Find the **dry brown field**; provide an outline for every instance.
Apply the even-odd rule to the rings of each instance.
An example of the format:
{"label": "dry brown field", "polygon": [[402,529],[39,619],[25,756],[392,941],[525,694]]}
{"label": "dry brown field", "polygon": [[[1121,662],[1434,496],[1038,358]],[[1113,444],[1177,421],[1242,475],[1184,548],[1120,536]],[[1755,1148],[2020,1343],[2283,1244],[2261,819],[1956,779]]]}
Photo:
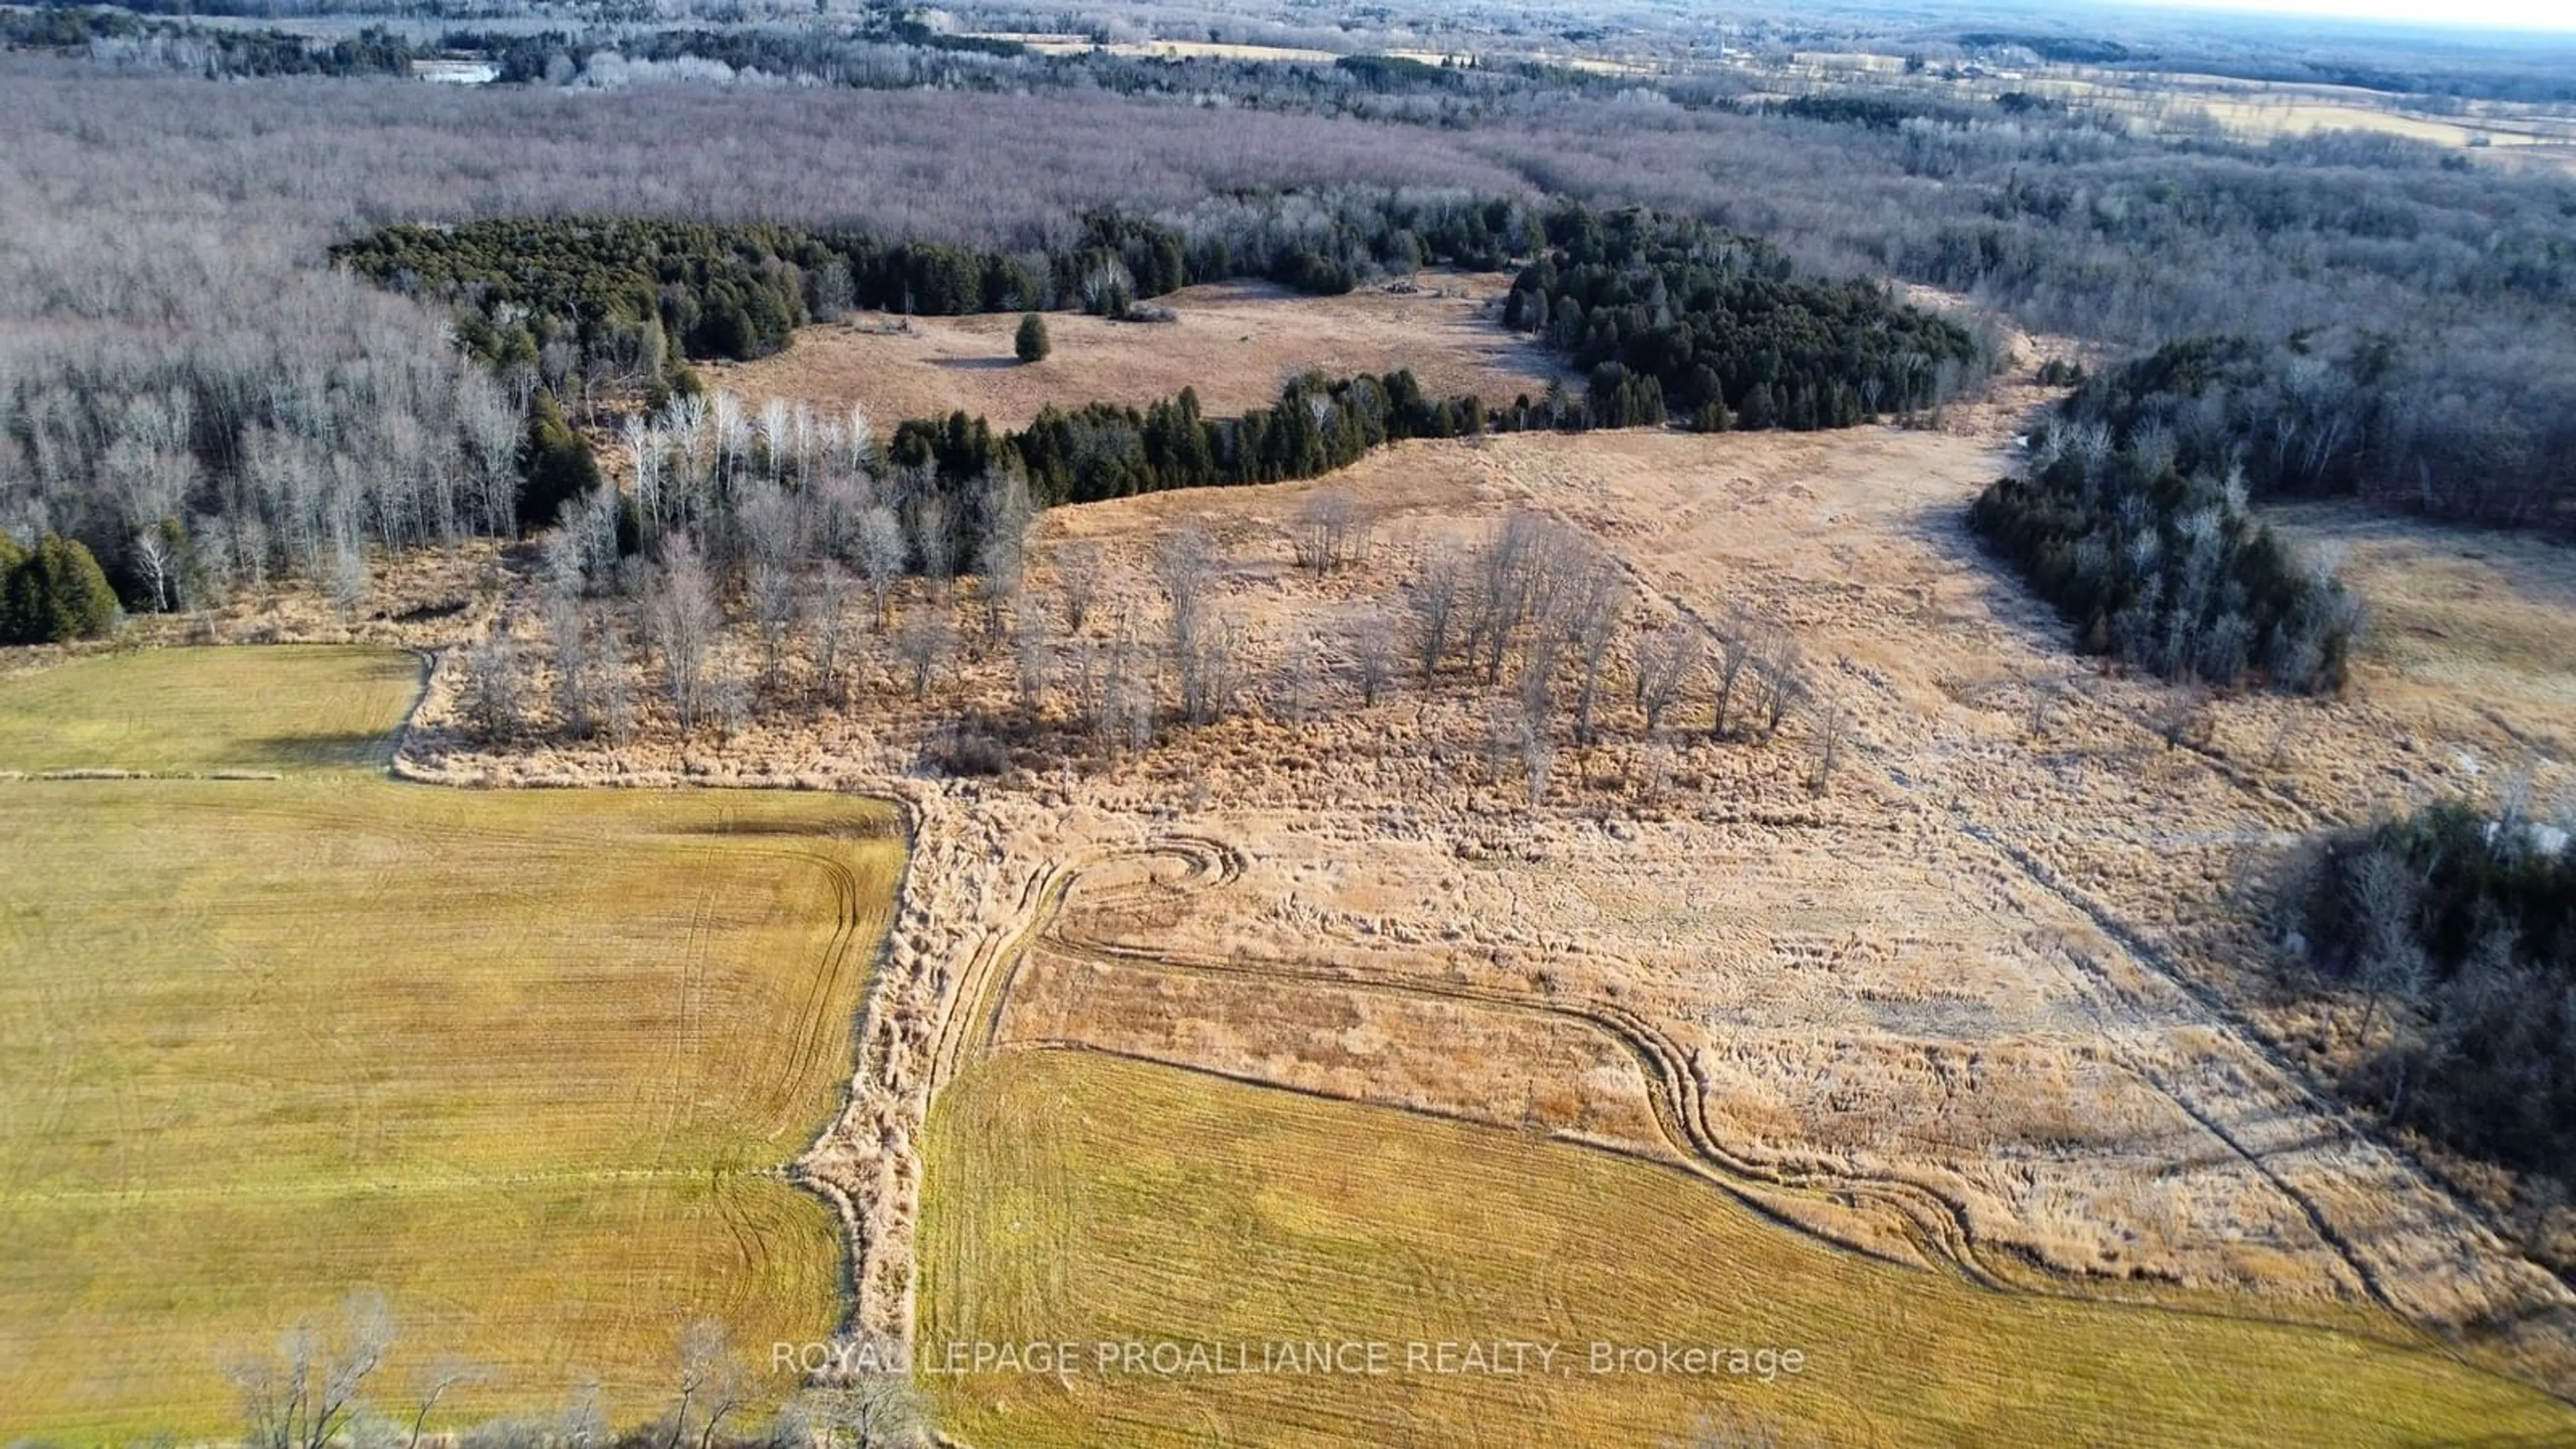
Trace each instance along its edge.
{"label": "dry brown field", "polygon": [[[454,677],[435,679],[404,767],[435,779],[891,782],[916,818],[916,852],[846,1113],[805,1161],[862,1230],[858,1322],[910,1334],[926,1276],[1038,1271],[1006,1251],[961,1264],[952,1238],[916,1250],[941,1094],[1017,1056],[1070,1049],[1533,1136],[1667,1166],[1767,1223],[1838,1251],[2037,1302],[2073,1298],[2410,1342],[2463,1370],[2576,1393],[2576,1296],[2524,1253],[2515,1226],[2322,1084],[2331,1038],[2306,994],[2275,990],[2272,945],[2246,911],[2281,848],[2303,832],[2528,774],[2543,798],[2574,785],[2564,755],[2576,685],[2576,574],[2563,550],[2325,509],[2281,519],[2384,604],[2347,697],[2198,699],[2103,668],[2070,649],[2065,625],[1979,552],[1964,527],[1979,488],[2013,466],[2010,437],[2039,393],[2010,385],[1932,426],[1709,437],[1651,431],[1405,444],[1317,484],[1162,494],[1045,516],[1029,606],[1046,610],[1069,543],[1099,549],[1107,582],[1084,632],[1154,638],[1163,593],[1151,582],[1154,541],[1203,529],[1222,561],[1212,608],[1244,625],[1248,706],[1132,751],[1074,738],[1062,675],[998,776],[941,780],[923,755],[959,716],[1013,718],[1010,648],[979,640],[971,609],[913,591],[902,612],[957,608],[964,654],[921,702],[881,637],[861,650],[849,709],[796,709],[730,739],[478,749],[455,727]],[[1475,546],[1513,512],[1542,514],[1616,557],[1633,587],[1600,739],[1559,737],[1552,770],[1533,793],[1528,770],[1494,741],[1508,695],[1453,664],[1363,707],[1348,675],[1365,621],[1397,611],[1435,558]],[[1796,640],[1845,740],[1838,770],[1818,779],[1823,709],[1798,709],[1764,742],[1713,738],[1705,684],[1650,738],[1625,686],[1642,631],[1768,620]],[[1359,564],[1326,577],[1299,570],[1296,520],[1320,492],[1355,498],[1373,521]],[[996,1442],[1081,1437],[1043,1415]],[[1301,656],[1322,664],[1312,690],[1281,684]]]}

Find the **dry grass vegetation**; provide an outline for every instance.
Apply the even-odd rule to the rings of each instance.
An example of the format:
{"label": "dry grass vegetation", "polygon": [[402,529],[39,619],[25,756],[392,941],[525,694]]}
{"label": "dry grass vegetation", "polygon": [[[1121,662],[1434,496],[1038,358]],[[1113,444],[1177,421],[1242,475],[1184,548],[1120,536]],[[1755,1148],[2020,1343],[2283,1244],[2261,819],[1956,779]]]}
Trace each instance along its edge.
{"label": "dry grass vegetation", "polygon": [[[2524,681],[2465,708],[2383,635],[2346,700],[2194,699],[2077,660],[2057,619],[1999,578],[1964,533],[1964,503],[2003,467],[2010,392],[1935,429],[1701,438],[1648,432],[1398,446],[1322,484],[1158,495],[1047,515],[1022,609],[1057,621],[1028,727],[1011,633],[986,635],[974,594],[906,586],[885,632],[845,630],[847,709],[790,703],[730,735],[478,749],[458,727],[454,680],[434,686],[412,767],[452,780],[869,779],[955,758],[955,720],[980,720],[998,776],[908,783],[923,841],[850,1112],[806,1164],[864,1223],[861,1324],[905,1333],[916,1314],[914,1267],[973,1277],[994,1260],[912,1251],[925,1106],[992,1048],[1077,1046],[1605,1146],[1683,1166],[1723,1198],[1862,1254],[2025,1295],[2091,1297],[2322,1325],[2384,1338],[2433,1332],[2474,1365],[2568,1384],[2570,1294],[2510,1245],[2511,1224],[2452,1193],[2320,1093],[2300,1063],[2311,1021],[2261,989],[2265,951],[2229,898],[2279,840],[2415,791],[2473,786],[2520,763],[2563,720],[2564,653],[2517,651]],[[1435,689],[1403,666],[1373,707],[1357,699],[1359,640],[1514,511],[1539,513],[1613,553],[1633,584],[1593,743],[1558,725],[1535,794],[1526,746],[1497,744],[1514,702],[1452,658]],[[1241,703],[1220,723],[1107,744],[1082,724],[1075,662],[1165,627],[1157,541],[1195,528],[1212,542],[1206,615],[1236,622]],[[1715,659],[1741,611],[1801,645],[1811,692],[1769,741],[1712,738],[1706,677],[1648,734],[1629,690],[1642,640],[1698,629]],[[2500,548],[2479,563],[2534,638],[2564,624],[2563,564],[2549,551]],[[1319,577],[1295,561],[1315,499],[1361,499],[1371,526],[1359,563]],[[1011,1417],[974,1420],[1005,1442],[1084,1437],[1080,1403],[1010,1394]],[[953,607],[956,627],[917,698],[904,642]],[[1082,1282],[1156,1281],[1174,1250],[1161,1242]],[[1059,604],[1071,568],[1100,581],[1081,632],[1062,633]],[[927,1136],[962,1183],[991,1160]],[[1844,755],[1818,787],[1827,718]]]}
{"label": "dry grass vegetation", "polygon": [[[0,1232],[13,1266],[0,1279],[0,1435],[218,1435],[237,1422],[224,1364],[363,1284],[387,1295],[403,1334],[374,1393],[398,1405],[442,1358],[490,1371],[447,1401],[450,1413],[549,1412],[594,1380],[615,1423],[647,1419],[668,1403],[680,1324],[712,1313],[746,1346],[826,1334],[837,1320],[840,1242],[829,1213],[782,1172],[831,1109],[848,1069],[848,1038],[903,855],[888,810],[851,798],[732,792],[465,793],[394,783],[369,770],[417,688],[417,660],[385,649],[235,649],[92,658],[0,680],[0,763],[276,773],[257,780],[19,780],[0,784],[0,921]],[[759,1361],[758,1399],[787,1390]]]}
{"label": "dry grass vegetation", "polygon": [[[1475,1324],[1494,1220],[1468,1210],[1507,1143],[1504,1179],[1619,1244],[1662,1242],[1626,1199],[1714,1216],[1797,1257],[1986,1316],[1976,1361],[2029,1363],[2065,1413],[2121,1411],[2180,1442],[2225,1406],[2249,1438],[2432,1439],[2569,1432],[2563,1404],[2525,1394],[2576,1385],[2576,1299],[2496,1200],[2460,1192],[2331,1099],[2315,1070],[2344,1047],[2307,992],[2268,989],[2270,946],[2239,906],[2276,844],[2414,795],[2491,786],[2526,769],[2544,796],[2571,784],[2559,755],[2576,621],[2564,556],[2538,545],[2304,512],[2287,525],[2393,601],[2346,698],[2218,700],[2107,672],[2072,654],[2064,624],[1996,572],[1965,532],[1975,491],[2007,468],[2021,384],[1917,426],[1836,435],[1516,434],[1476,442],[1404,443],[1319,484],[1154,495],[1046,514],[1036,527],[1023,593],[904,581],[879,624],[864,593],[764,641],[740,618],[712,646],[755,706],[721,726],[677,734],[656,705],[650,649],[614,660],[649,702],[636,734],[574,738],[540,704],[496,744],[470,718],[475,677],[452,656],[435,674],[399,768],[455,783],[865,784],[902,796],[918,831],[880,985],[872,991],[848,1110],[802,1161],[846,1212],[858,1255],[856,1326],[935,1333],[1411,1334]],[[1515,527],[1616,569],[1595,729],[1572,723],[1580,649],[1528,689],[1515,642],[1496,679],[1454,645],[1428,680],[1404,658],[1422,600]],[[970,1386],[949,1396],[956,1425],[979,1443],[1203,1433],[1320,1440],[1345,1432],[1266,1396],[1277,1386],[1145,1385],[1131,1401],[1042,1384]],[[1891,1307],[1847,1362],[1916,1364],[1834,1392],[1865,1408],[1774,1403],[1789,1420],[1886,1443],[2010,1437],[2016,1408],[1971,1375],[1939,1411],[1926,1333]],[[1410,1182],[1356,1179],[1389,1133],[1456,1235],[1372,1245],[1338,1228],[1341,1265],[1257,1271],[1260,1213],[1203,1210],[1155,1155],[1206,1167],[1207,1203],[1243,1199],[1301,1221]],[[1488,1415],[1563,1415],[1567,1434],[1671,1433],[1701,1404],[1399,1386],[1367,1401],[1409,1443],[1502,1432]],[[1652,651],[1751,638],[1804,662],[1775,732],[1697,672],[1650,728],[1639,688]],[[1172,539],[1204,538],[1187,582],[1201,638],[1224,640],[1225,701],[1182,724],[1187,692],[1162,652],[1177,586]],[[1631,1267],[1636,1286],[1565,1321],[1708,1333],[1686,1314],[1714,1256]],[[494,603],[532,700],[549,697],[544,585],[518,566]],[[1322,503],[1347,498],[1362,516],[1345,567],[1303,568]],[[1096,708],[1104,661],[1142,659],[1143,717]],[[1011,1203],[1089,1203],[1096,1239],[1026,1239],[1052,1218]],[[2158,1349],[2236,1368],[2156,1398]],[[1098,1318],[1040,1321],[1029,1283],[1077,1284]],[[1080,1085],[1106,1069],[1056,1047],[1196,1069]],[[1067,395],[1113,393],[1118,379],[1065,348]],[[1364,699],[1370,639],[1392,635],[1399,661]],[[1243,1317],[1173,1287],[1246,1285]],[[1225,1143],[1310,1134],[1291,1150],[1227,1160]],[[1023,1110],[1019,1073],[1084,1113]]]}
{"label": "dry grass vegetation", "polygon": [[1153,302],[1176,313],[1171,323],[1126,322],[1064,312],[1047,317],[1054,352],[1044,362],[1023,366],[1013,359],[1014,314],[901,318],[868,312],[800,331],[788,351],[752,363],[706,365],[707,380],[756,400],[773,397],[811,403],[831,417],[860,405],[881,429],[910,417],[941,417],[959,409],[1003,427],[1022,427],[1042,406],[1108,401],[1140,407],[1195,386],[1205,412],[1220,416],[1274,403],[1287,378],[1314,369],[1335,377],[1412,368],[1429,396],[1478,395],[1490,406],[1542,393],[1557,369],[1529,340],[1496,326],[1496,307],[1509,277],[1426,271],[1408,292],[1369,288],[1340,297],[1301,298],[1269,282],[1236,282],[1187,288]]}

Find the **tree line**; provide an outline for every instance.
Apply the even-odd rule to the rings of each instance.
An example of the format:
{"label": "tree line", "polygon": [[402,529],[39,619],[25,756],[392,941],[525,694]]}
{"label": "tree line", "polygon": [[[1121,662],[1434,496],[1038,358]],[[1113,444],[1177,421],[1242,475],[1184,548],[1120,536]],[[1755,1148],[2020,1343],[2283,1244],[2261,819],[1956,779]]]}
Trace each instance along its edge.
{"label": "tree line", "polygon": [[[932,1442],[923,1406],[905,1374],[853,1369],[801,1387],[790,1402],[771,1415],[758,1414],[755,1364],[716,1318],[696,1317],[678,1326],[674,1354],[646,1419],[619,1425],[596,1380],[574,1386],[557,1413],[457,1423],[457,1405],[503,1377],[487,1365],[448,1355],[396,1377],[400,1325],[389,1300],[371,1288],[349,1292],[331,1319],[301,1318],[276,1337],[246,1344],[225,1356],[225,1374],[240,1397],[244,1449],[324,1449],[347,1444],[471,1443],[509,1449],[808,1449],[819,1442],[854,1449],[917,1449]],[[869,1342],[869,1363],[903,1361],[892,1346]]]}
{"label": "tree line", "polygon": [[[1081,217],[1108,208],[1180,231],[1182,257],[1311,249],[1363,281],[1454,245],[1418,242],[1451,223],[1523,261],[1545,245],[1545,210],[1525,186],[1604,207],[1638,202],[1768,237],[1813,277],[1875,269],[1964,289],[2034,325],[2143,349],[2229,329],[2260,339],[2292,392],[2308,368],[2339,379],[2365,328],[2394,341],[2370,391],[2390,400],[2352,484],[2379,501],[2465,513],[2477,497],[2542,499],[2475,511],[2543,518],[2568,492],[2576,377],[2565,302],[2567,216],[2554,185],[2500,171],[2453,172],[2432,148],[2331,136],[2261,144],[2128,137],[2078,113],[1906,122],[1895,132],[1582,92],[1535,94],[1456,126],[1382,126],[1256,106],[1211,109],[1097,94],[680,87],[570,98],[543,89],[204,82],[96,71],[8,56],[13,107],[0,108],[0,176],[27,204],[0,209],[0,520],[23,547],[52,530],[90,546],[131,608],[152,595],[128,556],[149,521],[130,505],[147,470],[107,467],[112,423],[148,444],[172,391],[187,392],[192,486],[180,515],[198,557],[243,582],[317,566],[336,591],[363,591],[369,550],[418,537],[414,518],[509,528],[534,393],[551,389],[578,421],[587,397],[616,396],[638,338],[585,356],[577,330],[559,328],[500,376],[453,362],[449,306],[380,293],[317,263],[330,245],[389,219],[641,211],[715,221],[758,218],[1038,261],[1083,241]],[[2298,411],[2349,438],[2339,389]],[[1152,273],[1155,249],[1120,238],[1119,265]],[[924,166],[970,181],[932,190],[907,183]],[[1499,228],[1481,214],[1498,195],[1517,199]],[[1390,225],[1388,196],[1412,206],[1413,225]],[[724,141],[749,127],[765,139],[749,151]],[[853,153],[850,134],[895,138]]]}
{"label": "tree line", "polygon": [[206,26],[179,19],[148,19],[124,7],[50,5],[0,9],[0,47],[84,55],[109,65],[163,68],[209,78],[291,76],[408,76],[412,62],[437,52],[418,49],[404,36],[373,25],[334,41],[282,30]]}
{"label": "tree line", "polygon": [[[785,346],[795,326],[857,308],[942,316],[1076,306],[1114,319],[1180,287],[1256,275],[1314,295],[1347,292],[1362,278],[1407,275],[1430,262],[1491,269],[1532,253],[1505,306],[1507,324],[1537,333],[1593,379],[1577,421],[1606,427],[1661,422],[1669,410],[1688,411],[1702,427],[1837,427],[1934,403],[1982,361],[1964,328],[1893,301],[1881,286],[1805,279],[1782,252],[1754,238],[1636,207],[1607,212],[1566,201],[1542,209],[1510,198],[1426,198],[1401,194],[1225,197],[1175,219],[1092,211],[1060,245],[1025,256],[763,223],[718,224],[629,218],[515,219],[388,227],[333,248],[337,263],[396,291],[445,299],[459,307],[462,344],[492,365],[536,376],[550,389],[629,386],[655,406],[670,392],[696,389],[688,358],[756,358]],[[1565,425],[1563,401],[1551,399],[1549,425]]]}
{"label": "tree line", "polygon": [[56,534],[93,554],[126,610],[180,611],[289,574],[320,582],[346,605],[366,593],[375,550],[400,550],[514,530],[528,468],[526,410],[485,369],[454,352],[434,319],[353,287],[344,293],[286,299],[266,312],[231,317],[229,329],[197,321],[204,298],[181,298],[157,334],[108,330],[86,340],[35,339],[0,378],[0,523],[27,545]]}
{"label": "tree line", "polygon": [[2500,524],[2565,526],[2576,521],[2576,493],[2552,483],[2499,432],[2486,434],[2450,481],[2436,487],[2431,462],[2419,459],[2411,475],[2406,465],[2425,443],[2420,434],[2426,402],[2400,370],[2401,341],[2366,329],[2336,340],[2304,332],[2271,344],[2240,336],[2205,336],[2178,341],[2090,379],[2062,406],[2065,417],[2105,427],[2116,438],[2154,437],[2184,471],[2238,469],[2257,496],[2274,493],[2379,497],[2429,513]]}
{"label": "tree line", "polygon": [[2240,473],[2187,472],[2168,434],[2136,435],[2117,443],[2101,424],[2044,428],[2023,473],[1991,485],[1970,508],[1970,527],[2072,623],[2077,646],[2174,680],[2199,681],[2224,688],[2255,678],[2287,692],[2327,692],[2344,684],[2359,617],[2357,602],[2329,575],[2307,564],[2250,513],[2250,493]]}
{"label": "tree line", "polygon": [[1204,416],[1194,388],[1140,409],[1097,401],[1071,410],[1049,404],[1024,429],[996,435],[981,419],[909,420],[896,427],[887,453],[894,466],[929,468],[943,484],[964,484],[998,467],[1020,471],[1040,506],[1099,501],[1176,488],[1265,483],[1316,477],[1348,466],[1379,446],[1408,439],[1471,436],[1485,431],[1485,411],[1475,397],[1430,398],[1408,369],[1383,375],[1333,379],[1310,373],[1289,380],[1275,405],[1228,419]]}

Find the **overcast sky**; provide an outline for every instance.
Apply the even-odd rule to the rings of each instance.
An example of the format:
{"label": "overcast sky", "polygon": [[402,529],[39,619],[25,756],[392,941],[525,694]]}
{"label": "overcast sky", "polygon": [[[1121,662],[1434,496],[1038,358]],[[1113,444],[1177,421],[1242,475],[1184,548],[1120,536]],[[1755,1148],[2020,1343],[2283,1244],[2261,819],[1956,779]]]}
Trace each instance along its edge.
{"label": "overcast sky", "polygon": [[2576,0],[2159,0],[2164,4],[2188,7],[2346,17],[2436,25],[2468,25],[2576,32]]}

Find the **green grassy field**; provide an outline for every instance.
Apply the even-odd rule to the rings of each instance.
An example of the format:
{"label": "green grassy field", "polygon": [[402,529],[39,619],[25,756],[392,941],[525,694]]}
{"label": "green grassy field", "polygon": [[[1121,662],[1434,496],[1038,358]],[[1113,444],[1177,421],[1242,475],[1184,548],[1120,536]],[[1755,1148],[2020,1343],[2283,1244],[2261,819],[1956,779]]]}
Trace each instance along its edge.
{"label": "green grassy field", "polygon": [[[1958,1279],[1877,1265],[1760,1219],[1678,1172],[1521,1134],[1294,1095],[1089,1053],[1010,1052],[976,1065],[938,1099],[930,1128],[922,1241],[921,1353],[935,1366],[954,1343],[1072,1341],[1079,1373],[923,1373],[947,1427],[975,1445],[1688,1444],[1698,1427],[1730,1416],[1783,1431],[1792,1443],[2035,1445],[2565,1444],[2576,1441],[2576,1410],[2451,1360],[2391,1321],[2383,1338],[2209,1315],[1980,1291]],[[1099,1370],[1097,1343],[1226,1344],[1227,1363],[1265,1365],[1274,1341],[1375,1341],[1388,1345],[1386,1374],[1247,1373],[1177,1372]],[[1592,1372],[1591,1343],[1798,1349],[1800,1372],[1665,1371]],[[1435,1344],[1499,1340],[1562,1345],[1550,1373],[1531,1350],[1486,1352],[1529,1373],[1444,1372]]]}
{"label": "green grassy field", "polygon": [[377,1390],[398,1403],[425,1365],[453,1356],[491,1369],[492,1382],[451,1398],[457,1418],[551,1409],[595,1379],[620,1424],[665,1407],[681,1324],[700,1313],[721,1319],[759,1371],[773,1340],[827,1336],[837,1320],[844,1253],[830,1214],[780,1174],[836,1106],[850,1066],[852,1024],[886,919],[903,849],[885,807],[844,797],[752,792],[467,792],[397,784],[362,768],[413,692],[414,659],[365,651],[149,652],[0,681],[0,767],[280,768],[283,779],[0,781],[0,1213],[0,1439],[228,1433],[236,1405],[221,1365],[364,1284],[387,1296],[403,1336]]}

